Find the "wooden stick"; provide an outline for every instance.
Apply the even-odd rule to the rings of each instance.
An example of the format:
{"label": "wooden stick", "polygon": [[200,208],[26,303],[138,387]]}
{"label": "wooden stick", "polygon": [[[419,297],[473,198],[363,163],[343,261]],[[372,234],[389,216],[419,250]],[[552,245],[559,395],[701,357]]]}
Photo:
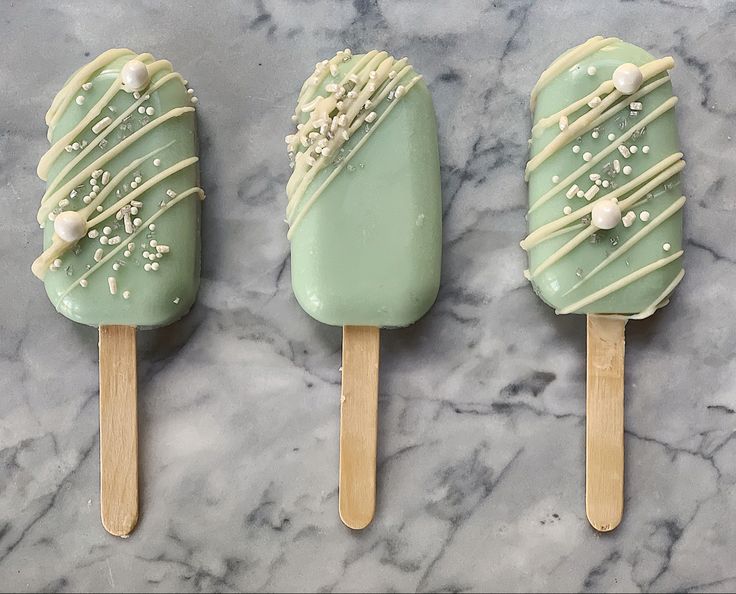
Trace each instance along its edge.
{"label": "wooden stick", "polygon": [[341,410],[340,433],[339,512],[344,524],[353,529],[364,529],[371,521],[375,513],[378,386],[380,328],[363,326],[344,326],[343,331]]}
{"label": "wooden stick", "polygon": [[624,455],[624,353],[625,341],[624,334],[626,319],[609,316],[587,315],[587,395],[586,428],[586,513],[590,523],[598,531],[605,532],[613,530],[621,521],[623,509]]}
{"label": "wooden stick", "polygon": [[137,412],[136,331],[135,327],[111,325],[99,327],[100,420],[100,471],[101,515],[103,526],[112,535],[126,537],[135,528],[138,518]]}

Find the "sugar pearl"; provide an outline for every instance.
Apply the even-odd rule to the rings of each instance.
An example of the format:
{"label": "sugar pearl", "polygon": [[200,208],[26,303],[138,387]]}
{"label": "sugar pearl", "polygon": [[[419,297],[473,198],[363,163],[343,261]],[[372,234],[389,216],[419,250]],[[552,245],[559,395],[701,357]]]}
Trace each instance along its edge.
{"label": "sugar pearl", "polygon": [[591,215],[591,221],[594,226],[600,229],[613,229],[621,220],[621,211],[617,203],[609,199],[604,198],[599,200],[594,204]]}
{"label": "sugar pearl", "polygon": [[133,59],[126,63],[121,70],[121,79],[126,88],[129,92],[134,91],[140,91],[147,86],[150,79],[150,76],[147,67],[141,60]]}
{"label": "sugar pearl", "polygon": [[643,81],[643,75],[639,67],[630,63],[625,63],[617,67],[613,74],[612,80],[616,89],[626,95],[631,95],[639,89]]}
{"label": "sugar pearl", "polygon": [[67,242],[74,242],[80,239],[85,235],[86,229],[86,220],[81,214],[75,211],[65,211],[57,215],[54,221],[54,230],[58,237]]}

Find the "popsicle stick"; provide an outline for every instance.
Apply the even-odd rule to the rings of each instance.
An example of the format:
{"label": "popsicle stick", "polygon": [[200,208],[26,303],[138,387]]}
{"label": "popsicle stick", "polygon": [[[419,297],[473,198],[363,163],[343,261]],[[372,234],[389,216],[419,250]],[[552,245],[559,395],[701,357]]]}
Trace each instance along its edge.
{"label": "popsicle stick", "polygon": [[622,519],[623,506],[624,458],[624,353],[625,341],[624,332],[626,319],[595,315],[587,315],[587,389],[586,434],[586,513],[589,521],[596,530],[606,532],[615,529]]}
{"label": "popsicle stick", "polygon": [[100,420],[100,473],[101,517],[104,528],[112,535],[124,537],[130,534],[136,525],[138,518],[137,409],[136,332],[136,327],[108,325],[99,327]]}
{"label": "popsicle stick", "polygon": [[364,529],[371,521],[375,513],[378,383],[380,330],[376,327],[358,326],[344,326],[343,331],[341,410],[340,433],[339,512],[344,524],[353,529]]}

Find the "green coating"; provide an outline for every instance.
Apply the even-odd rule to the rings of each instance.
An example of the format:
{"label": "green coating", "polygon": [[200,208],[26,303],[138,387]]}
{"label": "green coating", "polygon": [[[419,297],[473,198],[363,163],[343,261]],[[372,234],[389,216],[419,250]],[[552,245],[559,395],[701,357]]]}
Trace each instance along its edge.
{"label": "green coating", "polygon": [[[610,254],[647,225],[638,218],[642,211],[648,211],[653,219],[683,195],[678,174],[653,190],[653,198],[641,201],[632,209],[637,215],[636,223],[626,229],[621,223],[611,230],[600,230],[562,259],[534,277],[532,281],[535,292],[553,308],[563,309],[648,264],[682,249],[682,209],[677,212],[630,250],[575,289],[570,290]],[[584,197],[567,199],[565,193],[573,182],[585,191],[592,185],[589,173],[601,173],[604,180],[603,167],[615,159],[632,167],[631,175],[617,174],[613,180],[620,187],[666,157],[680,151],[674,109],[670,109],[648,125],[640,137],[624,142],[628,146],[634,144],[641,150],[626,160],[615,151],[528,215],[529,233],[561,217],[566,205],[576,210],[589,203]],[[558,112],[568,105],[592,92],[603,82],[612,78],[614,70],[622,63],[641,65],[656,59],[644,50],[620,40],[581,60],[577,65],[554,78],[540,93],[534,112],[534,122]],[[628,107],[601,125],[597,140],[588,132],[558,151],[532,172],[529,181],[529,205],[555,185],[551,179],[556,175],[563,179],[583,164],[582,155],[586,152],[596,154],[609,145],[608,133],[619,136],[672,96],[672,85],[668,81],[640,99],[644,109],[633,116]],[[682,270],[682,259],[678,258],[669,264],[617,291],[576,311],[577,313],[634,315],[653,305]],[[546,240],[530,250],[528,268],[532,271],[583,229],[579,227],[565,234]],[[554,125],[532,140],[531,157],[540,152],[561,130]],[[570,123],[590,110],[587,105],[569,117]],[[600,199],[614,188],[600,190],[594,200]],[[645,82],[642,86],[667,75],[662,73]],[[597,69],[593,77],[586,72],[591,65]],[[668,253],[662,250],[665,243],[672,245]],[[576,144],[581,147],[577,155],[571,149]],[[650,147],[648,155],[640,149],[646,145]]]}
{"label": "green coating", "polygon": [[[319,197],[296,229],[291,241],[292,286],[298,302],[309,315],[326,324],[389,327],[406,327],[425,314],[436,299],[440,280],[442,236],[441,227],[442,209],[436,123],[430,94],[423,81],[419,79],[395,105],[391,111]],[[305,202],[335,168],[331,165],[321,172],[312,183],[304,198]],[[344,145],[347,155],[371,126],[365,125]],[[384,101],[373,108],[379,117],[392,102]],[[340,79],[347,66],[335,77],[328,76],[325,85]]]}

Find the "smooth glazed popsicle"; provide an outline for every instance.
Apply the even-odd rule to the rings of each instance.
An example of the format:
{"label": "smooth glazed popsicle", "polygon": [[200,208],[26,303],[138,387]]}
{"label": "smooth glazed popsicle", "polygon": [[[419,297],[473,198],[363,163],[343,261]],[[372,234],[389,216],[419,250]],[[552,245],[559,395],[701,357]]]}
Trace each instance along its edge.
{"label": "smooth glazed popsicle", "polygon": [[[532,92],[533,121],[531,156],[525,172],[529,183],[529,235],[521,244],[530,253],[527,275],[540,297],[560,313],[619,314],[632,318],[644,318],[667,303],[669,295],[682,278],[682,196],[679,173],[684,166],[678,140],[672,89],[667,71],[675,65],[671,57],[656,59],[644,50],[615,38],[596,37],[562,55],[545,71]],[[627,73],[634,78],[627,88]]]}
{"label": "smooth glazed popsicle", "polygon": [[125,537],[134,529],[138,518],[136,366],[136,328],[164,326],[183,316],[193,304],[199,283],[200,251],[199,231],[200,203],[204,195],[199,183],[195,113],[196,98],[169,62],[120,48],[105,52],[71,76],[55,98],[46,116],[51,147],[38,164],[38,175],[48,183],[38,213],[38,222],[44,230],[44,250],[32,266],[33,272],[43,281],[51,302],[60,313],[77,322],[99,327],[100,383],[100,501],[103,526],[112,534]]}
{"label": "smooth glazed popsicle", "polygon": [[321,62],[302,88],[294,117],[299,129],[286,139],[294,170],[287,187],[289,231],[293,290],[301,306],[315,319],[334,326],[359,325],[378,327],[398,327],[410,325],[426,313],[435,300],[439,287],[441,256],[441,198],[436,123],[431,98],[424,82],[405,59],[396,60],[385,52],[372,51],[360,56],[341,51],[332,60]]}
{"label": "smooth glazed popsicle", "polygon": [[293,171],[287,186],[289,231],[293,290],[301,306],[311,316],[326,324],[343,326],[343,348],[340,447],[339,512],[344,523],[354,529],[365,528],[374,516],[379,342],[379,328],[408,326],[426,313],[435,300],[439,288],[441,257],[441,196],[436,125],[432,101],[425,83],[404,58],[398,61],[382,50],[354,56],[346,49],[330,60],[321,61],[302,87],[293,119],[298,129],[286,138]]}
{"label": "smooth glazed popsicle", "polygon": [[[44,281],[49,298],[59,312],[77,322],[97,326],[109,324],[151,327],[166,325],[183,316],[193,304],[199,284],[199,216],[202,193],[199,183],[194,99],[169,62],[120,48],[106,52],[75,73],[56,97],[46,117],[51,147],[39,164],[38,175],[48,183],[37,218],[44,231],[44,253],[34,263],[33,272]],[[134,82],[135,70],[130,64],[139,65],[141,92],[132,91],[126,80]]]}
{"label": "smooth glazed popsicle", "polygon": [[668,303],[669,296],[682,278],[682,210],[685,202],[678,175],[685,165],[679,147],[674,108],[676,104],[668,72],[675,64],[671,57],[656,59],[645,50],[617,39],[598,36],[562,54],[542,75],[531,93],[533,120],[530,159],[525,170],[529,186],[528,235],[520,245],[529,253],[529,268],[525,273],[539,296],[559,313],[587,313],[586,502],[588,521],[599,531],[610,531],[620,523],[623,511],[624,328],[627,320],[645,318]]}

